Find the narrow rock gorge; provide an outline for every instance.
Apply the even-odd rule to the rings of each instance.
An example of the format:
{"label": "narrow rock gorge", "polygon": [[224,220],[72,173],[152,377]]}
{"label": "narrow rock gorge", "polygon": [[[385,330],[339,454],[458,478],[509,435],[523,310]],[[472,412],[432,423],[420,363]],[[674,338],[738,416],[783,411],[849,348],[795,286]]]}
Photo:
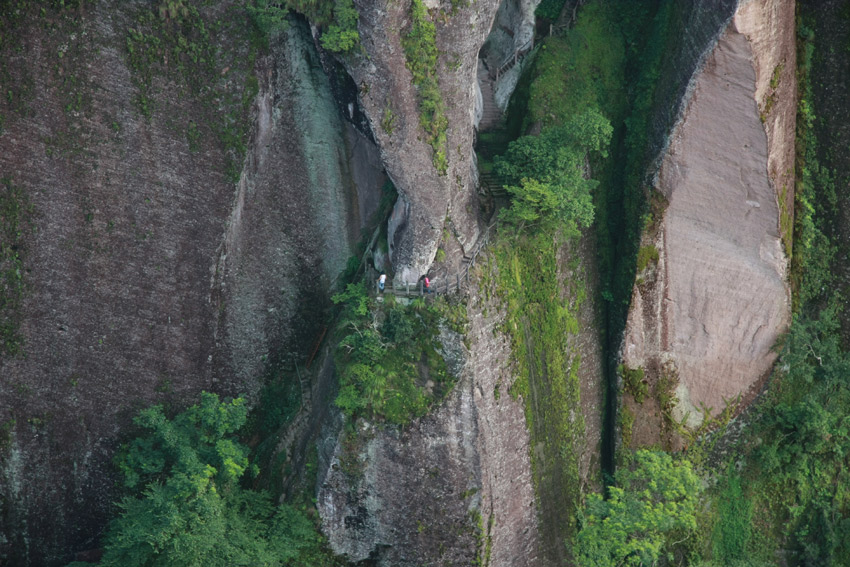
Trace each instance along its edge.
{"label": "narrow rock gorge", "polygon": [[216,564],[539,567],[609,565],[731,565],[736,564],[843,565],[847,515],[846,348],[845,160],[838,149],[847,136],[840,91],[850,19],[850,2],[743,0],[617,2],[613,0],[130,0],[0,1],[0,547],[0,566]]}

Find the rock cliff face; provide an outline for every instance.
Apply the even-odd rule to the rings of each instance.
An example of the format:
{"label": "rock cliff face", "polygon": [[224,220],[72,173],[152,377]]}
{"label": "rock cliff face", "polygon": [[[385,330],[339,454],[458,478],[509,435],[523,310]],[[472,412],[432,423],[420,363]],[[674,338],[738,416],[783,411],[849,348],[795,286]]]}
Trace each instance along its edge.
{"label": "rock cliff face", "polygon": [[489,33],[499,0],[480,0],[476,2],[424,2],[436,27],[436,44],[439,54],[437,73],[448,120],[446,155],[448,166],[444,176],[433,165],[433,150],[428,144],[419,121],[420,112],[417,95],[401,43],[402,34],[409,32],[411,21],[411,1],[361,0],[355,3],[360,14],[359,29],[364,53],[346,59],[345,64],[360,90],[360,101],[381,151],[382,160],[400,195],[392,216],[389,234],[392,260],[396,279],[401,282],[416,282],[433,261],[445,226],[467,251],[475,242],[479,233],[473,143],[474,104],[478,52]]}
{"label": "rock cliff face", "polygon": [[[0,423],[11,425],[0,447],[0,564],[49,565],[66,562],[74,552],[95,546],[114,497],[110,460],[122,429],[137,409],[155,402],[184,406],[205,389],[228,395],[256,393],[265,361],[288,356],[305,357],[319,332],[317,312],[323,307],[329,285],[343,265],[364,222],[374,210],[382,181],[376,149],[340,121],[307,29],[293,24],[272,55],[253,64],[245,13],[226,4],[209,8],[199,16],[208,24],[217,65],[202,79],[219,98],[218,108],[192,90],[174,66],[189,61],[177,52],[158,52],[151,75],[128,63],[127,38],[150,4],[103,1],[60,11],[23,8],[3,20],[3,33],[1,82],[12,95],[1,102],[0,175],[20,190],[18,201],[28,205],[19,248],[24,263],[22,303],[12,315],[20,321],[23,355],[0,357]],[[233,118],[249,146],[238,184],[225,171],[227,148],[213,127],[221,116]],[[146,88],[151,117],[146,120],[138,104],[142,87]]]}
{"label": "rock cliff face", "polygon": [[769,371],[776,355],[769,350],[788,323],[790,304],[785,272],[785,257],[780,236],[780,208],[777,193],[785,199],[784,185],[793,159],[794,121],[794,79],[785,69],[794,69],[793,7],[783,2],[743,2],[696,78],[683,118],[674,130],[658,176],[657,189],[668,201],[656,228],[644,240],[644,248],[654,247],[658,253],[658,264],[650,262],[634,290],[622,358],[627,367],[646,369],[650,383],[664,377],[678,382],[675,418],[687,417],[691,426],[701,423],[703,405],[716,414],[730,401],[759,384]]}
{"label": "rock cliff face", "polygon": [[401,431],[364,428],[359,435],[368,439],[355,456],[347,455],[344,446],[336,442],[319,490],[318,507],[325,531],[334,550],[355,562],[370,558],[383,566],[411,566],[425,563],[472,564],[489,550],[490,566],[546,565],[541,548],[529,455],[530,448],[522,402],[506,394],[512,382],[509,344],[503,335],[494,331],[504,322],[495,299],[474,298],[470,307],[469,351],[456,337],[444,340],[451,370],[459,375],[459,381],[447,399],[429,415]]}

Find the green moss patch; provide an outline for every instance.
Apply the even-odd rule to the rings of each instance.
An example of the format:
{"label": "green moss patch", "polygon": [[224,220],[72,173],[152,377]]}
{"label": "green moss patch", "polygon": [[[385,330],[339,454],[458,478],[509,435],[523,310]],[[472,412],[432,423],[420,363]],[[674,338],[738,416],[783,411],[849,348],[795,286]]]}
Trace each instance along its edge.
{"label": "green moss patch", "polygon": [[584,441],[585,425],[580,406],[580,388],[578,374],[581,357],[570,341],[579,331],[578,310],[585,297],[584,284],[581,278],[570,279],[563,287],[563,276],[558,264],[559,250],[567,243],[561,238],[547,234],[517,236],[511,233],[500,232],[494,248],[496,275],[495,284],[507,313],[505,329],[510,338],[516,363],[517,378],[510,388],[511,396],[523,398],[526,418],[534,447],[539,447],[531,455],[537,493],[543,512],[545,530],[570,534],[574,526],[574,511],[580,499],[580,481],[578,460]]}
{"label": "green moss patch", "polygon": [[426,140],[434,151],[433,160],[434,165],[440,175],[445,175],[448,166],[446,154],[448,120],[445,114],[445,105],[439,87],[437,71],[437,61],[439,53],[436,46],[436,27],[430,19],[428,12],[421,0],[414,0],[411,6],[411,28],[402,37],[402,44],[405,54],[407,65],[413,76],[413,83],[419,93],[420,123],[426,134]]}
{"label": "green moss patch", "polygon": [[21,307],[26,287],[24,263],[24,232],[30,227],[29,220],[32,210],[24,191],[9,178],[4,176],[0,182],[0,353],[9,356],[22,355],[23,338],[20,333]]}

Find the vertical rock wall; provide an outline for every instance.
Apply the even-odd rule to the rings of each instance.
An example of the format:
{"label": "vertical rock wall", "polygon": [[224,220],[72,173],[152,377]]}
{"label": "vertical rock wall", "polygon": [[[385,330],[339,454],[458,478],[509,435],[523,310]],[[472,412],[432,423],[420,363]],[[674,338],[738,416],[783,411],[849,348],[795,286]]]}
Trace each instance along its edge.
{"label": "vertical rock wall", "polygon": [[[151,75],[151,119],[138,113],[137,71],[127,66],[127,34],[150,4],[106,1],[60,10],[21,7],[22,16],[8,36],[21,46],[3,52],[3,89],[13,92],[14,105],[4,96],[1,102],[0,177],[11,179],[32,207],[22,237],[25,288],[20,313],[24,355],[0,357],[0,424],[11,425],[0,446],[0,565],[64,565],[78,551],[95,547],[115,495],[111,459],[124,428],[139,408],[158,402],[177,408],[196,401],[199,390],[211,390],[227,395],[257,392],[265,359],[291,354],[304,358],[319,329],[316,316],[331,281],[347,257],[364,219],[373,211],[382,181],[375,147],[346,130],[333,105],[308,31],[292,25],[274,57],[257,60],[259,91],[249,116],[236,115],[251,132],[244,172],[236,188],[225,174],[225,150],[214,133],[214,121],[233,108],[211,108],[168,71]],[[242,96],[255,69],[248,62],[247,18],[219,3],[202,13],[208,21],[223,21],[218,66],[207,79],[209,87]]]}
{"label": "vertical rock wall", "polygon": [[[676,418],[688,415],[691,426],[699,424],[703,405],[716,414],[731,400],[755,387],[769,372],[775,356],[770,349],[787,326],[790,310],[783,249],[780,237],[780,217],[775,174],[793,154],[794,127],[793,110],[774,116],[793,103],[793,86],[780,94],[788,97],[766,114],[759,93],[776,92],[778,85],[770,86],[775,67],[770,62],[781,60],[794,69],[794,14],[779,1],[743,3],[697,77],[682,120],[674,130],[659,173],[657,189],[669,202],[656,230],[642,244],[658,249],[658,262],[647,267],[634,291],[622,358],[627,366],[645,368],[651,382],[663,375],[678,379]],[[794,82],[780,70],[781,80]]]}
{"label": "vertical rock wall", "polygon": [[736,10],[738,0],[681,0],[673,3],[671,18],[672,22],[664,52],[663,63],[655,89],[654,104],[649,136],[651,157],[661,159],[671,131],[678,120],[690,96],[689,91],[693,85],[693,80]]}
{"label": "vertical rock wall", "polygon": [[253,144],[237,189],[236,197],[224,239],[219,249],[220,301],[224,363],[220,368],[247,384],[261,373],[268,359],[281,357],[304,360],[322,331],[320,313],[327,305],[328,291],[350,256],[361,232],[377,209],[384,178],[375,146],[340,116],[307,26],[293,22],[273,45],[273,55],[261,70],[263,80],[258,99]]}
{"label": "vertical rock wall", "polygon": [[[445,225],[465,249],[471,248],[478,236],[478,205],[474,179],[473,132],[475,89],[478,52],[490,30],[499,1],[495,0],[480,0],[474,3],[426,2],[431,19],[436,25],[436,46],[439,51],[438,72],[440,89],[445,103],[448,122],[446,157],[449,165],[445,175],[439,175],[433,164],[433,150],[428,144],[419,121],[420,112],[417,94],[401,43],[402,35],[410,30],[411,1],[358,0],[359,26],[363,53],[350,56],[344,63],[360,89],[361,105],[371,124],[388,174],[398,190],[399,198],[390,226],[390,244],[396,279],[402,282],[415,282],[432,263]],[[387,116],[393,116],[392,126],[388,127]]]}

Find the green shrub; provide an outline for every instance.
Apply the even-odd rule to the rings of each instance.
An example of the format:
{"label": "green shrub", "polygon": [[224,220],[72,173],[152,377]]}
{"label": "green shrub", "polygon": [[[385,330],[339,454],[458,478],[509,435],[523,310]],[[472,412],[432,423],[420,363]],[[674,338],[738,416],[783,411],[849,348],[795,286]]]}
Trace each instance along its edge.
{"label": "green shrub", "polygon": [[[343,306],[337,325],[337,333],[341,336],[335,354],[340,384],[340,390],[335,403],[350,417],[363,416],[382,419],[394,424],[403,425],[425,414],[432,403],[449,391],[454,381],[448,373],[444,359],[435,347],[442,317],[438,308],[426,305],[424,301],[413,302],[408,306],[397,305],[390,294],[385,295],[383,305],[370,300],[362,283],[348,285],[346,291],[333,297],[334,302]],[[433,381],[433,389],[425,390],[427,380]]]}
{"label": "green shrub", "polygon": [[752,525],[752,504],[743,492],[740,478],[731,465],[724,480],[725,484],[716,501],[718,517],[713,530],[712,540],[713,544],[713,559],[723,565],[729,565],[747,558],[747,546],[751,537]]}
{"label": "green shrub", "polygon": [[539,18],[554,21],[558,18],[566,0],[542,0],[538,5],[535,11],[536,18]]}
{"label": "green shrub", "polygon": [[581,528],[577,537],[577,563],[583,567],[647,566],[658,564],[659,559],[672,550],[674,536],[683,541],[696,529],[697,506],[703,486],[687,460],[675,461],[666,453],[641,450],[634,454],[633,462],[618,469],[607,500],[599,494],[589,494],[580,515]]}
{"label": "green shrub", "polygon": [[641,272],[647,268],[651,262],[654,266],[659,261],[659,253],[657,249],[654,245],[650,244],[650,245],[640,247],[637,258],[637,272]]}
{"label": "green shrub", "polygon": [[592,179],[586,179],[584,173],[585,156],[590,152],[597,152],[604,157],[612,132],[611,124],[599,113],[592,109],[574,117],[565,125],[546,129],[538,136],[525,136],[511,143],[505,155],[496,159],[495,170],[504,181],[506,190],[512,195],[511,208],[503,210],[502,218],[518,226],[533,225],[551,226],[553,222],[573,232],[579,226],[588,227],[593,219],[593,204],[591,191],[599,183]]}
{"label": "green shrub", "polygon": [[247,8],[257,27],[267,35],[282,30],[287,24],[286,15],[288,9],[301,14],[322,30],[320,42],[325,49],[338,53],[349,53],[359,45],[358,19],[359,14],[352,0],[285,0],[281,3],[264,0],[253,0],[253,4]]}
{"label": "green shrub", "polygon": [[160,565],[164,566],[244,564],[261,565],[300,565],[311,561],[310,556],[319,550],[321,539],[314,525],[304,514],[287,505],[274,506],[268,493],[242,489],[239,481],[249,469],[247,448],[236,439],[235,432],[245,423],[247,408],[243,399],[221,402],[215,394],[201,393],[201,402],[170,420],[159,405],[141,411],[133,421],[140,429],[140,435],[124,448],[116,460],[126,487],[134,491],[119,502],[119,516],[111,521],[107,531],[101,567]]}
{"label": "green shrub", "polygon": [[649,392],[647,383],[645,379],[644,371],[641,367],[632,369],[622,364],[618,366],[618,370],[623,378],[625,390],[632,395],[637,403],[643,403]]}
{"label": "green shrub", "polygon": [[320,40],[323,47],[331,52],[344,53],[352,51],[359,43],[360,38],[357,26],[359,15],[352,0],[335,0],[333,11],[333,20],[322,35]]}
{"label": "green shrub", "polygon": [[399,306],[391,309],[387,312],[386,318],[381,328],[381,334],[390,341],[396,344],[400,344],[407,343],[413,336],[413,326],[410,319],[404,309],[405,308]]}

